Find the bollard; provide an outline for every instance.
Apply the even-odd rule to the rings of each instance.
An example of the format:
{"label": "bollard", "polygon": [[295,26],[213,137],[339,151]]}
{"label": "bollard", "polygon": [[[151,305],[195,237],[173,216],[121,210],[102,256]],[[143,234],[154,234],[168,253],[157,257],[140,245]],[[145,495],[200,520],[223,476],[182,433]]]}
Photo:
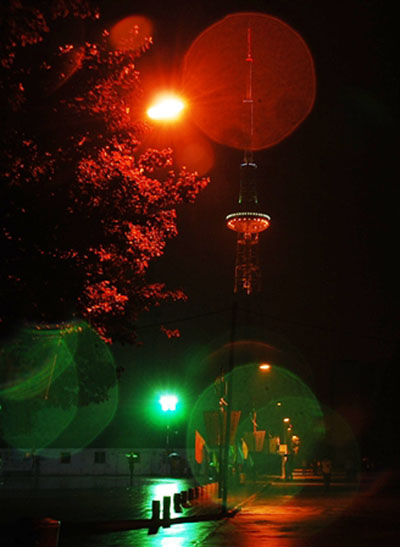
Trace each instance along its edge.
{"label": "bollard", "polygon": [[160,501],[158,500],[153,500],[152,503],[152,520],[155,521],[159,521],[160,519]]}
{"label": "bollard", "polygon": [[34,528],[38,535],[38,540],[36,544],[39,547],[57,547],[58,543],[60,526],[60,521],[54,519],[48,518],[44,518],[34,522]]}
{"label": "bollard", "polygon": [[173,498],[174,504],[174,509],[175,513],[180,513],[182,512],[181,501],[181,494],[179,493],[175,493]]}
{"label": "bollard", "polygon": [[188,498],[189,502],[192,501],[193,501],[194,497],[194,488],[189,488],[188,491]]}
{"label": "bollard", "polygon": [[194,489],[194,498],[197,499],[199,498],[199,486],[195,486]]}
{"label": "bollard", "polygon": [[170,515],[171,497],[169,496],[164,496],[163,499],[163,527],[170,527],[171,523],[170,522]]}
{"label": "bollard", "polygon": [[188,502],[188,492],[186,491],[182,491],[181,494],[181,505],[184,507],[188,507],[191,505]]}
{"label": "bollard", "polygon": [[160,523],[160,501],[158,500],[153,500],[152,503],[152,515],[150,524],[148,534],[156,534],[158,531]]}

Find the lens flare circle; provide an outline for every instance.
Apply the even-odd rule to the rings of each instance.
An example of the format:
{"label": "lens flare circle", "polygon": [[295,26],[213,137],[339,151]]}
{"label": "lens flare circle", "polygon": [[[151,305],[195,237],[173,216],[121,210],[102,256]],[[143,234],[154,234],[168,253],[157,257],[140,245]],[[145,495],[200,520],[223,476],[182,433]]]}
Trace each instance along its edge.
{"label": "lens flare circle", "polygon": [[[221,458],[221,448],[224,444],[227,405],[221,403],[222,399],[227,400],[227,386],[229,382],[232,390],[228,489],[229,496],[234,496],[240,486],[245,485],[248,492],[257,489],[257,480],[269,476],[279,477],[282,469],[284,453],[279,451],[281,447],[292,454],[296,466],[301,467],[300,462],[305,458],[311,459],[325,431],[321,426],[323,422],[323,412],[317,399],[310,389],[297,375],[281,366],[272,365],[267,375],[259,369],[259,361],[236,367],[233,372],[226,375],[222,382],[220,378],[212,385],[205,389],[194,405],[188,422],[187,435],[187,445],[191,469],[199,484],[211,481],[218,477]],[[285,424],[282,419],[290,415],[290,424]],[[293,495],[299,490],[294,487]]]}
{"label": "lens flare circle", "polygon": [[110,43],[114,49],[122,51],[137,50],[145,46],[151,39],[153,32],[153,24],[149,18],[139,15],[132,15],[121,20],[113,26],[110,32]]}
{"label": "lens flare circle", "polygon": [[203,132],[216,142],[236,148],[256,150],[271,147],[282,141],[298,127],[311,111],[315,99],[316,85],[314,63],[308,47],[301,36],[286,23],[270,15],[249,12],[229,15],[208,28],[194,41],[185,56],[183,75],[185,95],[191,98],[191,113],[195,122]]}
{"label": "lens flare circle", "polygon": [[0,390],[2,435],[9,445],[17,449],[34,448],[39,450],[48,446],[65,435],[63,446],[82,447],[86,445],[101,433],[114,416],[118,400],[118,391],[115,364],[109,349],[96,333],[84,322],[72,322],[67,324],[57,325],[37,325],[33,327],[21,329],[18,335],[7,343],[0,351]]}

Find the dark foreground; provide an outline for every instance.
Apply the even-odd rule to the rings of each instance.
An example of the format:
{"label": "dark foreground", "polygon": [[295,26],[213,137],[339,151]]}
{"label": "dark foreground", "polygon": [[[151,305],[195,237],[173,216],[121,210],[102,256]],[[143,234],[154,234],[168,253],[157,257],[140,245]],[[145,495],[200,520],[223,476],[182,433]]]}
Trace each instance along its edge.
{"label": "dark foreground", "polygon": [[[218,521],[191,522],[160,529],[156,535],[149,535],[148,529],[140,529],[99,533],[93,533],[93,528],[75,527],[70,523],[96,522],[146,518],[151,517],[151,500],[175,493],[191,485],[186,479],[137,479],[131,487],[127,479],[98,479],[96,484],[85,484],[86,478],[72,488],[45,488],[43,484],[37,488],[13,489],[11,484],[0,486],[0,495],[2,531],[0,535],[0,544],[5,547],[16,545],[9,532],[21,516],[36,517],[50,516],[61,521],[58,547],[77,547],[184,546],[188,545],[260,547],[264,545],[284,547],[322,546],[327,547],[398,545],[400,541],[399,525],[400,519],[399,488],[398,475],[393,472],[386,472],[364,478],[359,484],[334,483],[326,493],[320,481],[304,481],[300,478],[289,484],[279,481],[270,481],[257,484],[258,496],[251,496],[251,490],[243,493],[231,502],[236,503],[247,500],[235,517]],[[172,518],[179,515],[172,513]]]}

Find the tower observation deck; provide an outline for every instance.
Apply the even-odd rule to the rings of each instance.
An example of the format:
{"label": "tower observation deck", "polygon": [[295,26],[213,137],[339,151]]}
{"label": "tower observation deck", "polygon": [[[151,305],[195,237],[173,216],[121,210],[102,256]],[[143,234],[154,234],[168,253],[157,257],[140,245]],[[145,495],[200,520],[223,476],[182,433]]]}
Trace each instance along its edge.
{"label": "tower observation deck", "polygon": [[258,210],[258,203],[256,179],[255,173],[258,166],[253,162],[244,160],[240,168],[241,172],[239,202],[237,211],[226,215],[226,226],[237,233],[237,243],[234,282],[234,292],[244,292],[248,295],[261,290],[261,272],[259,262],[259,253],[258,248],[259,234],[268,228],[270,224],[270,216]]}
{"label": "tower observation deck", "polygon": [[259,211],[258,204],[256,172],[257,166],[253,160],[254,112],[253,87],[253,63],[251,26],[247,30],[247,55],[245,59],[246,67],[246,77],[245,94],[242,102],[244,117],[247,121],[246,144],[243,162],[240,167],[240,190],[237,211],[226,215],[226,226],[237,233],[237,244],[234,283],[234,293],[243,292],[249,295],[254,292],[261,291],[261,275],[258,248],[259,234],[270,226],[270,217],[266,214]]}

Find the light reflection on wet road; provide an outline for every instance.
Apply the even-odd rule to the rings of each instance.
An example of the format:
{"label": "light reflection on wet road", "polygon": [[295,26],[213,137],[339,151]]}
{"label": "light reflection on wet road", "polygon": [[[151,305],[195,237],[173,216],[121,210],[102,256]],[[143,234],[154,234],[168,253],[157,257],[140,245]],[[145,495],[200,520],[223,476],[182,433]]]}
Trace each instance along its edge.
{"label": "light reflection on wet road", "polygon": [[[390,545],[400,544],[397,530],[400,517],[400,509],[397,502],[398,490],[392,480],[389,489],[375,486],[373,481],[362,485],[361,490],[347,485],[336,485],[326,494],[321,484],[310,484],[293,496],[293,486],[278,482],[265,490],[264,494],[245,506],[235,518],[219,521],[178,524],[160,529],[157,535],[149,535],[147,529],[123,531],[94,535],[83,535],[78,532],[73,535],[63,534],[61,525],[59,547],[176,547],[198,545],[209,547],[317,547],[354,547],[362,544],[368,546],[385,544]],[[107,483],[100,488],[53,491],[43,489],[34,493],[28,490],[23,497],[14,492],[6,501],[4,490],[0,495],[0,500],[5,510],[0,518],[14,514],[18,504],[29,498],[31,507],[43,517],[43,510],[47,509],[47,515],[64,520],[108,520],[150,517],[151,500],[175,493],[191,486],[190,480],[153,478],[155,479],[138,479],[132,488],[123,484]]]}
{"label": "light reflection on wet road", "polygon": [[[106,521],[150,518],[152,499],[158,499],[162,503],[163,496],[171,496],[194,485],[190,479],[154,478],[135,477],[131,487],[129,477],[42,477],[35,489],[28,476],[23,489],[21,487],[23,479],[18,479],[18,485],[14,479],[8,478],[0,488],[0,501],[2,510],[0,514],[0,522],[5,522],[23,516],[39,518],[48,517],[63,521]],[[171,506],[171,517],[176,516]]]}
{"label": "light reflection on wet road", "polygon": [[208,547],[292,547],[348,547],[388,545],[400,545],[400,530],[398,524],[400,517],[400,507],[398,503],[399,487],[398,477],[393,477],[385,484],[377,485],[378,481],[373,481],[362,484],[360,489],[345,485],[332,487],[329,492],[325,492],[319,484],[309,485],[295,497],[291,496],[291,486],[286,484],[274,484],[265,494],[244,507],[242,511],[233,519],[226,521],[211,532],[204,544]]}

